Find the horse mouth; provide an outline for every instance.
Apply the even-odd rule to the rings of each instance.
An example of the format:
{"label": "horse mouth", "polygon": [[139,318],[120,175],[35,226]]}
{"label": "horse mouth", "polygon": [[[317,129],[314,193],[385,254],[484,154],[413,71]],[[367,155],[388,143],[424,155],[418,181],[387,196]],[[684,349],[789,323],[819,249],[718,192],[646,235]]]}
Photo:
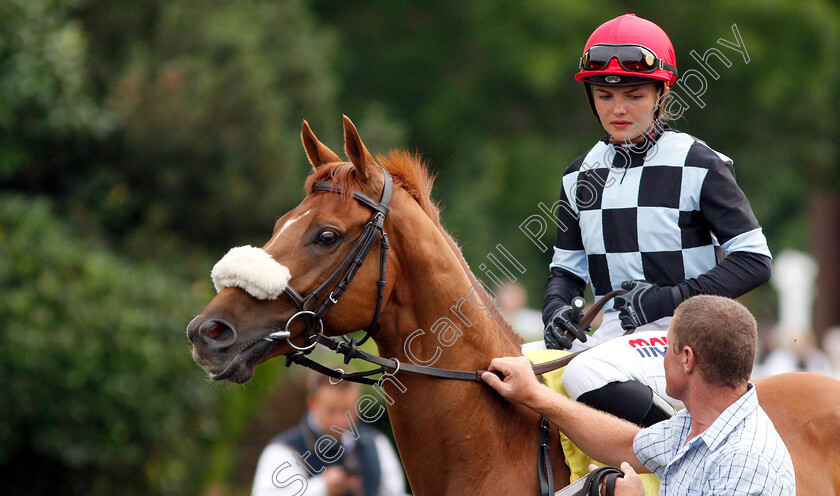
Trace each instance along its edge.
{"label": "horse mouth", "polygon": [[242,384],[250,380],[260,359],[274,347],[278,344],[268,339],[259,339],[237,354],[222,371],[211,377],[215,381],[228,380],[238,384]]}

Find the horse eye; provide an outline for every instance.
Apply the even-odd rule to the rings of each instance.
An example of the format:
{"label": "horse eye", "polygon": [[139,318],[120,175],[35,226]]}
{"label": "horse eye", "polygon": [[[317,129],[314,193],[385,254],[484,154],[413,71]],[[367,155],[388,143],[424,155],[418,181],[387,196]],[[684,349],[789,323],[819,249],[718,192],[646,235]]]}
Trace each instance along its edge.
{"label": "horse eye", "polygon": [[318,238],[318,242],[326,246],[330,246],[336,243],[340,239],[340,235],[336,231],[332,230],[326,229],[319,234]]}

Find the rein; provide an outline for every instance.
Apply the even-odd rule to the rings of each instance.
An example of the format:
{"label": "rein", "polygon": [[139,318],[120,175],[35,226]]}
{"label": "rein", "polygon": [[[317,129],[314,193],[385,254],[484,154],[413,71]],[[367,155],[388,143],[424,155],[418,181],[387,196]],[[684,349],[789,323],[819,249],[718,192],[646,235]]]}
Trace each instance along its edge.
{"label": "rein", "polygon": [[[359,346],[369,339],[378,321],[383,302],[386,283],[387,254],[389,247],[384,225],[393,191],[393,179],[385,169],[380,167],[385,178],[380,200],[376,201],[357,191],[353,191],[353,197],[374,212],[372,217],[351,249],[333,273],[305,298],[288,284],[284,291],[298,308],[298,312],[288,319],[283,330],[275,328],[273,332],[251,347],[254,354],[263,354],[277,342],[286,341],[295,351],[286,355],[286,366],[296,363],[338,380],[345,380],[371,385],[381,385],[383,378],[373,379],[371,375],[390,373],[395,374],[400,371],[444,379],[463,380],[483,383],[482,375],[486,370],[467,371],[446,369],[400,362],[397,358],[385,358],[360,350]],[[323,317],[336,304],[351,282],[373,247],[378,238],[381,244],[377,301],[372,319],[365,331],[365,336],[358,343],[354,338],[348,339],[342,335],[341,340],[323,335]],[[344,364],[353,359],[359,359],[380,366],[375,370],[348,373],[339,368],[333,369],[307,357],[318,343],[344,356]],[[554,484],[549,451],[550,425],[546,418],[542,417],[540,425],[540,442],[538,454],[538,471],[541,495],[554,496]],[[587,329],[600,310],[611,298],[626,290],[616,290],[607,294],[577,321],[580,328]],[[580,351],[555,360],[532,366],[537,376],[567,365]],[[303,347],[292,344],[289,326],[296,318],[300,318],[305,326]],[[311,191],[343,192],[338,184],[326,182],[314,182]],[[228,376],[234,368],[229,368],[212,378],[219,380]],[[330,292],[318,307],[314,307],[330,287]],[[575,336],[567,331],[568,340],[574,340]],[[491,372],[503,379],[502,374],[497,371]],[[317,332],[313,331],[317,323]]]}
{"label": "rein", "polygon": [[[393,179],[389,172],[380,166],[384,180],[379,202],[358,191],[353,191],[353,198],[372,210],[373,216],[342,262],[318,287],[305,298],[289,284],[284,290],[299,310],[288,319],[283,330],[277,328],[254,347],[254,353],[267,351],[270,345],[284,340],[296,351],[286,355],[286,366],[295,363],[315,370],[332,378],[371,385],[379,384],[381,380],[373,379],[368,376],[385,373],[393,369],[393,374],[402,371],[438,378],[482,382],[481,376],[487,370],[465,371],[402,363],[397,358],[384,358],[357,348],[369,339],[378,321],[383,302],[386,283],[387,254],[389,247],[384,225],[393,192]],[[323,335],[323,317],[339,300],[366,259],[378,238],[381,242],[377,301],[372,319],[361,342],[342,336],[340,340]],[[348,363],[353,359],[360,359],[379,366],[374,370],[352,373],[347,373],[340,369],[333,369],[306,357],[319,344],[345,356],[344,363]],[[607,294],[579,319],[578,326],[583,329],[588,328],[601,308],[615,295],[627,291],[619,289]],[[535,374],[539,375],[566,366],[580,351],[561,358],[533,366]],[[301,318],[305,324],[304,345],[300,347],[291,342],[290,324],[297,318]],[[342,194],[342,189],[338,184],[320,181],[313,184],[311,191],[322,191]],[[314,304],[332,287],[329,293],[320,305],[313,309]],[[224,379],[228,375],[224,372],[213,377],[217,380]],[[566,334],[570,341],[576,339],[568,330]],[[317,323],[317,332],[312,331]],[[490,371],[501,377],[499,372]]]}
{"label": "rein", "polygon": [[[315,342],[343,355],[345,365],[354,358],[378,365],[377,369],[362,372],[348,373],[339,368],[335,369],[326,366],[309,358],[306,353],[299,351],[286,355],[286,366],[296,363],[338,380],[335,384],[344,380],[371,385],[381,385],[383,378],[375,379],[368,376],[387,373],[393,369],[392,375],[403,371],[436,378],[473,381],[483,383],[482,375],[487,370],[466,371],[420,366],[409,363],[402,364],[397,358],[386,359],[366,352],[358,348],[355,338],[344,342],[318,333]],[[540,435],[538,450],[538,476],[541,496],[554,496],[554,483],[550,452],[550,423],[544,415],[540,421],[539,431]],[[603,306],[616,295],[627,291],[620,289],[608,293],[580,318],[578,324],[581,329],[587,329]],[[551,361],[531,366],[538,379],[542,384],[541,375],[565,366],[581,351]],[[490,371],[501,379],[505,379],[499,371]],[[566,336],[573,341],[575,336],[567,331]],[[630,329],[625,334],[631,333],[634,329]]]}
{"label": "rein", "polygon": [[[339,381],[344,380],[370,385],[378,385],[382,379],[374,379],[367,376],[390,372],[394,374],[400,371],[438,378],[482,382],[481,375],[488,370],[464,371],[403,363],[395,358],[385,358],[360,350],[355,340],[342,341],[318,333],[315,343],[320,344],[345,357],[343,363],[348,364],[353,359],[360,359],[379,366],[377,369],[353,373],[346,373],[341,368],[333,369],[308,358],[304,352],[296,352],[286,355],[286,366],[295,363],[310,368]],[[579,328],[586,329],[608,301],[618,294],[626,292],[626,290],[620,289],[609,292],[583,315],[578,323]],[[564,367],[581,352],[579,351],[557,359],[532,366],[536,376]],[[575,339],[574,335],[567,332],[567,337],[571,340]],[[498,376],[503,378],[498,371],[490,371]]]}

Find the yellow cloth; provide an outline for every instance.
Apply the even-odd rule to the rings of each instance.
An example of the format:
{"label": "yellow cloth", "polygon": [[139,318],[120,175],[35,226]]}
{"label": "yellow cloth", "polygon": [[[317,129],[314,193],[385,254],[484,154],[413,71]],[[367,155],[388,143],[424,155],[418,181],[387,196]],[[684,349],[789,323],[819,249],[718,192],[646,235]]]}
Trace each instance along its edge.
{"label": "yellow cloth", "polygon": [[[571,483],[584,476],[589,472],[588,468],[589,464],[604,465],[588,456],[575,446],[561,431],[560,437],[566,463],[571,471]],[[533,350],[524,355],[534,364],[544,363],[568,355],[569,351],[559,350]],[[569,397],[562,385],[561,380],[565,367],[541,375],[545,385],[556,392]],[[659,493],[660,481],[654,474],[640,474],[647,496],[655,496]]]}

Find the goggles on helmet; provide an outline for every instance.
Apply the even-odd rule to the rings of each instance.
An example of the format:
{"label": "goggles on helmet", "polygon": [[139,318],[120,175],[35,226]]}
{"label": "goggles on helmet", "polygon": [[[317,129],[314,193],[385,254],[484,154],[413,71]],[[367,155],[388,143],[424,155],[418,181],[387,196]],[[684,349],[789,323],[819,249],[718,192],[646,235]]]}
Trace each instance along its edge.
{"label": "goggles on helmet", "polygon": [[657,57],[653,51],[643,46],[630,44],[597,44],[589,48],[580,60],[579,67],[584,71],[598,71],[606,69],[613,57],[617,60],[622,69],[628,72],[646,74],[661,69],[671,71],[675,76],[677,72],[676,67],[666,63]]}

